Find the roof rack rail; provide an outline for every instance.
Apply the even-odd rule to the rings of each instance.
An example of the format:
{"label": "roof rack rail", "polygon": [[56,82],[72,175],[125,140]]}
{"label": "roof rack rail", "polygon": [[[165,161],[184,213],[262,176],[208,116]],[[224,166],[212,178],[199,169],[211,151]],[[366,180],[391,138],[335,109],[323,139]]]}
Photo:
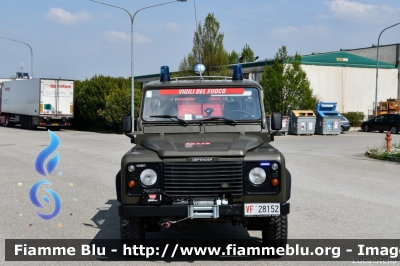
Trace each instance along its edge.
{"label": "roof rack rail", "polygon": [[232,78],[233,77],[221,76],[190,76],[187,76],[183,77],[175,77],[170,79],[177,81],[179,80],[190,79],[201,80],[210,79],[208,80],[218,79],[231,80]]}

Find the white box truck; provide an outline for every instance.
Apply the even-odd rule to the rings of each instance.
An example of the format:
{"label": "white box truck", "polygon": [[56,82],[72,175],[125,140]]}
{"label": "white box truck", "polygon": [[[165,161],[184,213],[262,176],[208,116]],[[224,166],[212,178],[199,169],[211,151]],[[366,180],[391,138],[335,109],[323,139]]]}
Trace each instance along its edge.
{"label": "white box truck", "polygon": [[1,82],[0,99],[0,125],[13,126],[20,124],[21,128],[28,129],[34,129],[38,126],[56,130],[63,127],[69,127],[73,118],[73,104],[74,80],[54,79],[40,78],[38,79],[29,79],[5,81]]}

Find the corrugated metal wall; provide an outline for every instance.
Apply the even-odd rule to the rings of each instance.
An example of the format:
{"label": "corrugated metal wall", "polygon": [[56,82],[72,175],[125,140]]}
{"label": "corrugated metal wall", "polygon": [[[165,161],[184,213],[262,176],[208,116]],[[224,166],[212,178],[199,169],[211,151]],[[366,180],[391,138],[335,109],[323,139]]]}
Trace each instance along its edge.
{"label": "corrugated metal wall", "polygon": [[[373,104],[375,99],[376,69],[370,68],[338,67],[302,65],[303,70],[306,72],[315,95],[316,93],[322,101],[333,101],[338,103],[337,110],[341,112],[359,111],[363,111],[366,119],[373,108]],[[396,98],[398,87],[398,69],[379,69],[378,88],[378,101],[385,101],[389,98]]]}

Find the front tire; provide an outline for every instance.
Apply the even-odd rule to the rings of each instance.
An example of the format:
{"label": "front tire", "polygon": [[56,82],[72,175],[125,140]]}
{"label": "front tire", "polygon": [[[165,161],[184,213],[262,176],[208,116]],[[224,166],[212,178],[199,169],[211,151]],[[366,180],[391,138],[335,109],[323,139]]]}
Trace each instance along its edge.
{"label": "front tire", "polygon": [[144,243],[145,236],[145,232],[141,218],[132,218],[120,217],[120,226],[121,242],[122,244],[126,244],[128,246],[139,245]]}
{"label": "front tire", "polygon": [[397,127],[394,126],[390,128],[392,129],[390,130],[391,134],[397,134],[398,132],[398,131]]}
{"label": "front tire", "polygon": [[344,128],[345,127],[341,126],[340,131],[341,134],[343,134],[344,130]]}
{"label": "front tire", "polygon": [[273,248],[283,247],[287,244],[288,226],[288,219],[287,215],[282,215],[278,216],[274,216],[266,218],[264,225],[262,229],[262,238],[264,247],[275,247]]}
{"label": "front tire", "polygon": [[370,130],[368,125],[364,125],[363,130],[365,132],[369,132]]}

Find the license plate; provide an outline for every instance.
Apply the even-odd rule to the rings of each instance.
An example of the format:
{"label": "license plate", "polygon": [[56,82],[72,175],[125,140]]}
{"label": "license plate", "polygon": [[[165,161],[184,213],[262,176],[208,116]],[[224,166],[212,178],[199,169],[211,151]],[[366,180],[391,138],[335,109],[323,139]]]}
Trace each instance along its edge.
{"label": "license plate", "polygon": [[280,215],[280,204],[278,203],[253,203],[249,204],[245,204],[244,207],[244,216],[265,216]]}
{"label": "license plate", "polygon": [[58,126],[60,124],[56,123],[52,123],[52,126]]}

